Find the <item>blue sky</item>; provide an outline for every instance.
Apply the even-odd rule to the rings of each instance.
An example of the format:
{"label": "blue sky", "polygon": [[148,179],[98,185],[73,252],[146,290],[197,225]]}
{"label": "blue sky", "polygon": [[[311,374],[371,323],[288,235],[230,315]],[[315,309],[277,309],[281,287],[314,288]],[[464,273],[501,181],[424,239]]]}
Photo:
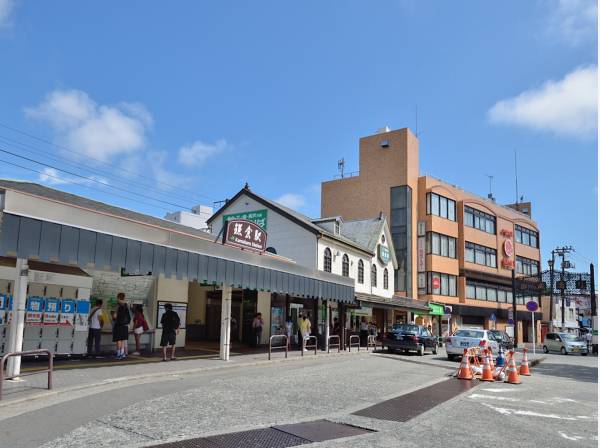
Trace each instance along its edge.
{"label": "blue sky", "polygon": [[[386,125],[392,128],[415,127],[415,108],[418,104],[422,170],[483,196],[488,193],[488,175],[494,175],[493,192],[501,204],[515,201],[513,150],[518,151],[519,193],[533,202],[533,213],[540,226],[544,260],[556,245],[571,244],[578,250],[574,259],[583,270],[597,253],[597,49],[595,1],[571,0],[482,2],[478,1],[262,2],[37,2],[21,0],[0,0],[0,149],[69,170],[68,175],[0,151],[0,159],[38,170],[41,174],[0,162],[0,176],[40,181],[62,189],[160,216],[177,208],[231,197],[247,181],[256,192],[281,201],[315,218],[320,212],[319,184],[337,174],[336,160],[346,158],[348,171],[358,170],[358,139]],[[1,126],[16,128],[42,141]]]}

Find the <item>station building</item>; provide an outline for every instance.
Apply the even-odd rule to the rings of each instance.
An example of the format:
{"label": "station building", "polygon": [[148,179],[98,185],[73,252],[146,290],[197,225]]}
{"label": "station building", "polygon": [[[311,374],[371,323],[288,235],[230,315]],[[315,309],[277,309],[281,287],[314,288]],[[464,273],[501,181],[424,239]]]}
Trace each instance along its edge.
{"label": "station building", "polygon": [[[540,269],[540,237],[538,225],[531,217],[531,203],[522,203],[503,206],[488,198],[481,197],[434,177],[420,175],[418,138],[407,128],[391,131],[386,128],[374,135],[361,138],[359,145],[359,172],[350,176],[322,182],[321,215],[326,216],[340,216],[346,220],[362,219],[383,212],[390,217],[390,228],[398,265],[396,272],[396,293],[411,298],[417,298],[430,304],[431,312],[423,315],[419,322],[430,322],[438,336],[447,334],[449,326],[475,326],[512,330],[508,324],[512,302],[512,268],[517,275],[536,275]],[[523,304],[536,298],[517,297],[517,316],[511,316],[518,326],[519,342],[529,342],[532,337],[531,315]],[[540,335],[541,312],[536,314],[536,335]],[[449,305],[452,309],[450,315],[444,315],[443,311]]]}
{"label": "station building", "polygon": [[[320,302],[355,303],[354,281],[346,277],[307,266],[273,253],[244,250],[215,239],[211,234],[167,220],[157,218],[29,182],[0,180],[0,352],[46,348],[58,354],[85,354],[88,314],[95,299],[102,297],[107,314],[116,307],[116,294],[123,291],[130,305],[142,305],[150,327],[142,342],[149,351],[158,347],[161,335],[160,318],[168,301],[179,314],[182,324],[176,346],[192,345],[198,340],[213,340],[221,359],[228,359],[232,342],[248,339],[253,315],[258,312],[269,318],[273,304],[282,294],[312,306]],[[111,325],[107,321],[103,330],[103,346],[112,349]],[[267,342],[270,333],[266,331],[261,342]]]}

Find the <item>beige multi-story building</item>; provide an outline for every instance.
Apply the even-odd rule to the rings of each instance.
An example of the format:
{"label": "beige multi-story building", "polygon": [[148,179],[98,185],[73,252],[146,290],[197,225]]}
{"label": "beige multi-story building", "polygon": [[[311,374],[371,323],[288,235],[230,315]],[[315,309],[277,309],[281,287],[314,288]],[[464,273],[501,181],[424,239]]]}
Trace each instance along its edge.
{"label": "beige multi-story building", "polygon": [[[438,304],[452,307],[451,323],[453,327],[469,325],[502,329],[506,328],[513,300],[511,275],[514,267],[516,275],[534,275],[540,270],[539,228],[531,218],[531,204],[522,203],[503,206],[491,199],[478,196],[434,177],[419,175],[419,141],[408,128],[390,131],[386,128],[378,133],[359,139],[360,160],[359,174],[322,183],[321,216],[340,216],[348,220],[365,218],[382,212],[389,216],[389,223],[398,264],[395,283],[397,294]],[[517,315],[512,317],[517,322],[519,341],[530,341],[532,337],[531,316],[524,305],[530,298],[517,297]],[[442,335],[447,332],[447,320],[439,315],[430,317],[435,332]]]}

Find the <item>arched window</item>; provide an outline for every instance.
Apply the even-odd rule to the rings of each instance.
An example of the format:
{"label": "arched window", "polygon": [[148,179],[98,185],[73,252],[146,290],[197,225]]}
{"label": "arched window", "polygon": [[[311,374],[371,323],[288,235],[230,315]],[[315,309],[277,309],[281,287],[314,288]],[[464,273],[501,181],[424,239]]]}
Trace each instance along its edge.
{"label": "arched window", "polygon": [[343,255],[342,264],[342,275],[346,277],[349,277],[349,258],[347,254],[345,254]]}
{"label": "arched window", "polygon": [[373,264],[371,270],[371,286],[373,287],[377,287],[377,268],[375,264]]}
{"label": "arched window", "polygon": [[358,263],[358,283],[360,284],[364,284],[364,265],[362,260],[359,260]]}
{"label": "arched window", "polygon": [[323,261],[324,271],[329,272],[333,271],[332,270],[332,254],[330,249],[326,248],[324,252],[324,259]]}
{"label": "arched window", "polygon": [[388,269],[386,268],[384,269],[383,278],[383,286],[385,290],[389,289],[389,288]]}

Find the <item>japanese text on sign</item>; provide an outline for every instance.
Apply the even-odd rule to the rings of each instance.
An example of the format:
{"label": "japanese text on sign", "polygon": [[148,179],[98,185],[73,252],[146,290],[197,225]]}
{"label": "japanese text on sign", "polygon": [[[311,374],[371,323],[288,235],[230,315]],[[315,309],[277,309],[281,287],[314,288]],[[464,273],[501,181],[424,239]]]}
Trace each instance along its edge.
{"label": "japanese text on sign", "polygon": [[264,229],[258,226],[256,223],[241,219],[235,219],[227,222],[227,228],[224,237],[224,243],[227,244],[243,248],[258,251],[263,251],[266,249],[267,235]]}

